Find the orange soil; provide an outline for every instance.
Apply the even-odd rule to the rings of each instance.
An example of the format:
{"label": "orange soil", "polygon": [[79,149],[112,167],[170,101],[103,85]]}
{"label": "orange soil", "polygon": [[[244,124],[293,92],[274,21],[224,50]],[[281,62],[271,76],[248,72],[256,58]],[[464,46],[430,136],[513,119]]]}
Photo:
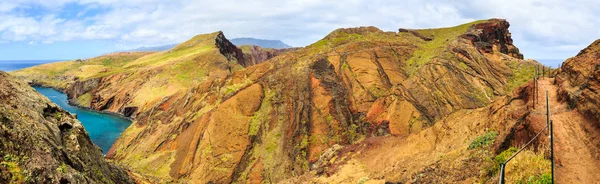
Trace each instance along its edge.
{"label": "orange soil", "polygon": [[[553,85],[554,80],[545,78],[539,81],[540,88],[539,95],[540,102],[537,106],[541,107],[545,107],[545,94],[544,89],[548,90],[550,104],[551,106],[551,115],[550,119],[553,120],[554,142],[555,147],[554,151],[556,160],[555,161],[556,169],[555,167],[556,183],[600,183],[600,151],[597,137],[600,136],[600,129],[594,126],[576,110],[569,110],[566,103],[558,101],[557,94],[557,86]],[[545,108],[538,108],[538,111],[545,111]]]}

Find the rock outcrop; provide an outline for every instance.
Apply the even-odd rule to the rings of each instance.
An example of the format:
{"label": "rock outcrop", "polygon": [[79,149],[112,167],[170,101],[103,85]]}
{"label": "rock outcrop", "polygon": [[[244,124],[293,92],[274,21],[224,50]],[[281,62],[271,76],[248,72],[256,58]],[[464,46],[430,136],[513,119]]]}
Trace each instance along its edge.
{"label": "rock outcrop", "polygon": [[255,65],[261,63],[279,55],[283,53],[295,50],[298,48],[271,49],[273,48],[263,48],[259,46],[249,45],[243,45],[238,47],[243,51],[245,60],[244,59],[244,63],[240,63],[245,67]]}
{"label": "rock outcrop", "polygon": [[134,183],[124,170],[108,162],[104,159],[100,148],[93,144],[81,123],[72,115],[51,102],[45,97],[37,92],[26,83],[20,81],[6,73],[0,71],[0,157],[2,161],[0,165],[0,183]]}
{"label": "rock outcrop", "polygon": [[[79,82],[100,76],[98,86],[79,96],[91,95],[90,105],[93,109],[130,114],[134,121],[113,146],[107,156],[119,163],[157,182],[225,183],[249,181],[254,182],[277,182],[308,173],[314,168],[326,173],[334,172],[323,168],[327,163],[319,158],[335,159],[322,154],[335,155],[330,149],[334,144],[352,150],[368,139],[392,134],[394,138],[408,136],[427,136],[425,144],[437,143],[445,137],[440,132],[448,122],[455,122],[454,131],[471,135],[484,131],[468,131],[457,125],[488,129],[491,125],[486,123],[474,125],[460,121],[456,117],[491,121],[495,118],[483,118],[485,114],[496,114],[497,111],[482,110],[500,96],[510,95],[511,91],[531,78],[535,62],[524,61],[510,38],[506,20],[492,19],[448,28],[385,32],[375,27],[348,28],[335,30],[321,40],[307,47],[282,53],[266,51],[254,48],[246,49],[244,59],[240,59],[237,48],[219,48],[225,44],[218,44],[221,33],[200,35],[166,52],[148,55],[124,64],[121,70],[110,70]],[[404,148],[436,154],[428,148],[450,149],[441,144],[420,149]],[[479,109],[479,116],[467,116],[472,109]],[[389,170],[395,176],[402,176],[401,171]],[[457,115],[450,121],[448,117],[460,111],[462,116]],[[452,141],[465,138],[456,134]],[[358,151],[351,154],[367,157]],[[339,154],[350,153],[346,149]]]}
{"label": "rock outcrop", "polygon": [[[108,156],[118,162],[147,175],[162,180],[181,182],[208,182],[225,183],[241,181],[281,181],[287,178],[308,173],[312,164],[317,162],[321,155],[334,145],[349,145],[368,137],[389,134],[397,136],[416,134],[442,120],[449,115],[460,110],[486,107],[498,96],[509,94],[512,89],[507,84],[514,83],[515,87],[524,83],[522,76],[516,75],[526,68],[532,68],[536,64],[518,59],[520,55],[514,52],[503,52],[501,45],[510,46],[508,24],[503,20],[488,20],[445,29],[413,30],[423,36],[432,39],[428,41],[409,33],[384,32],[374,27],[353,28],[336,30],[321,40],[307,47],[281,54],[267,61],[215,78],[206,80],[190,90],[176,92],[140,109],[135,121],[112,148]],[[466,36],[483,25],[487,24],[480,39],[491,45],[494,52],[486,52]],[[490,28],[499,29],[490,31],[508,35],[485,36]],[[154,170],[145,169],[147,165],[159,166]]]}
{"label": "rock outcrop", "polygon": [[596,122],[600,121],[600,40],[597,40],[586,48],[580,51],[576,56],[565,61],[560,68],[556,77],[556,82],[559,86],[559,94],[561,98],[569,103],[570,108],[577,108],[583,114],[596,120]]}
{"label": "rock outcrop", "polygon": [[518,48],[513,45],[512,42],[511,34],[508,29],[510,25],[507,21],[501,20],[495,21],[490,21],[482,23],[476,25],[465,34],[461,37],[469,40],[479,49],[485,52],[490,53],[496,50],[500,52],[511,56],[519,59],[523,59],[523,55],[519,52]]}

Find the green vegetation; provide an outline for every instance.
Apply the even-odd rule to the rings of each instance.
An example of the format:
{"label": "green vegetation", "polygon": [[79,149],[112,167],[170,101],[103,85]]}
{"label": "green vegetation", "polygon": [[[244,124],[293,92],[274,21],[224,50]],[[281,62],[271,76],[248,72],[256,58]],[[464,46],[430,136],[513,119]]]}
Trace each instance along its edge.
{"label": "green vegetation", "polygon": [[65,163],[61,163],[63,164],[57,168],[56,171],[60,173],[65,173],[67,169],[67,167]]}
{"label": "green vegetation", "polygon": [[420,121],[419,117],[414,116],[412,117],[411,118],[409,122],[409,133],[411,132],[414,125],[414,124],[419,122]]}
{"label": "green vegetation", "polygon": [[26,157],[21,158],[15,155],[10,154],[6,154],[3,158],[3,162],[0,162],[0,166],[4,168],[10,173],[11,177],[11,183],[21,183],[25,180],[26,176],[24,171],[20,168],[19,163],[22,160],[26,159]]}
{"label": "green vegetation", "polygon": [[[453,27],[432,29],[413,30],[423,36],[434,39],[430,41],[420,42],[418,49],[414,53],[412,57],[407,61],[407,72],[412,76],[418,69],[431,61],[436,57],[453,57],[450,53],[446,52],[447,46],[459,36],[465,33],[472,25],[484,22],[487,20],[482,20],[468,23]],[[405,34],[412,34],[410,33],[402,33]]]}
{"label": "green vegetation", "polygon": [[132,52],[128,53],[115,53],[97,57],[86,60],[78,60],[50,63],[36,66],[16,71],[10,72],[16,76],[21,76],[52,87],[59,88],[65,88],[67,84],[72,83],[76,78],[80,80],[85,80],[107,75],[107,73],[113,73],[117,70],[121,71],[121,68],[126,64],[132,61],[147,55],[151,53],[148,52]]}
{"label": "green vegetation", "polygon": [[187,58],[191,59],[190,57],[216,49],[214,45],[210,45],[207,42],[205,46],[204,44],[191,47],[183,48],[167,52],[153,54],[131,62],[124,66],[127,68],[152,67],[155,67],[164,65],[175,62],[180,61]]}
{"label": "green vegetation", "polygon": [[510,148],[493,157],[490,158],[492,164],[485,168],[487,174],[488,173],[489,175],[493,175],[500,171],[500,164],[504,162],[517,151],[517,148],[513,147],[510,147]]}
{"label": "green vegetation", "polygon": [[488,132],[485,134],[476,138],[469,144],[468,149],[469,150],[477,148],[484,146],[486,146],[493,142],[498,134],[498,132],[494,131],[490,131],[492,132]]}
{"label": "green vegetation", "polygon": [[86,107],[90,107],[92,98],[90,93],[86,93],[82,95],[77,97],[77,100],[76,100],[79,105]]}
{"label": "green vegetation", "polygon": [[550,173],[544,173],[540,176],[530,176],[526,183],[529,184],[551,184],[552,182],[552,177]]}
{"label": "green vegetation", "polygon": [[253,116],[251,117],[251,121],[249,124],[249,130],[248,134],[251,136],[257,135],[257,134],[260,129],[261,124],[265,122],[268,122],[268,114],[270,113],[271,109],[271,99],[275,96],[274,92],[268,89],[264,89],[265,96],[262,101],[259,110],[255,112]]}
{"label": "green vegetation", "polygon": [[535,72],[536,65],[534,63],[518,62],[511,62],[510,61],[509,66],[513,72],[513,76],[509,79],[507,86],[509,91],[511,91],[517,87],[518,87],[524,84],[533,79]]}
{"label": "green vegetation", "polygon": [[506,176],[507,182],[514,183],[550,183],[551,179],[550,172],[551,174],[551,164],[549,160],[547,160],[543,154],[534,152],[529,150],[525,150],[515,157],[512,161],[507,164],[506,169]]}
{"label": "green vegetation", "polygon": [[360,179],[358,183],[359,184],[363,184],[370,179],[370,178],[366,176],[361,178]]}
{"label": "green vegetation", "polygon": [[342,35],[338,35],[332,40],[332,44],[336,45],[340,45],[351,41],[361,40],[365,38],[363,35],[355,33],[350,34],[344,33],[339,33]]}
{"label": "green vegetation", "polygon": [[236,83],[231,85],[226,86],[224,90],[224,94],[222,95],[227,96],[232,95],[232,94],[249,85],[253,83],[252,82],[250,79],[247,79],[240,83]]}
{"label": "green vegetation", "polygon": [[[542,151],[536,153],[530,150],[524,150],[510,161],[505,167],[505,178],[507,183],[538,184],[543,184],[551,182],[550,171],[550,161],[545,159]],[[497,155],[493,156],[489,150],[477,150],[482,153],[485,153],[483,157],[485,161],[483,167],[482,173],[488,178],[498,174],[500,170],[500,164],[504,162],[519,150],[515,147],[511,147]]]}
{"label": "green vegetation", "polygon": [[55,119],[58,121],[59,121],[63,118],[62,117],[63,114],[59,112],[55,112],[54,115]]}
{"label": "green vegetation", "polygon": [[362,27],[360,28],[356,28],[338,29],[332,32],[324,38],[308,46],[306,52],[314,54],[328,52],[332,51],[333,49],[347,47],[351,46],[354,49],[359,49],[355,47],[365,48],[373,47],[375,43],[379,42],[396,43],[400,43],[404,44],[412,41],[411,39],[418,40],[408,36],[402,36],[398,37],[395,33],[385,32],[373,27]]}
{"label": "green vegetation", "polygon": [[[46,64],[13,72],[12,74],[33,81],[38,84],[61,89],[65,89],[76,82],[107,77],[104,81],[115,84],[100,86],[107,91],[119,91],[121,86],[128,86],[138,89],[127,94],[133,97],[128,103],[133,106],[142,106],[148,103],[154,103],[167,96],[173,95],[180,91],[184,91],[197,86],[212,76],[225,76],[233,70],[238,70],[244,68],[236,62],[227,60],[215,45],[219,38],[219,32],[199,35],[187,41],[168,51],[151,53],[147,52],[137,52],[115,53],[89,59]],[[244,87],[252,81],[245,81],[240,84],[234,84],[225,88],[222,93],[229,95]],[[82,106],[90,106],[93,94],[83,94],[74,100]]]}

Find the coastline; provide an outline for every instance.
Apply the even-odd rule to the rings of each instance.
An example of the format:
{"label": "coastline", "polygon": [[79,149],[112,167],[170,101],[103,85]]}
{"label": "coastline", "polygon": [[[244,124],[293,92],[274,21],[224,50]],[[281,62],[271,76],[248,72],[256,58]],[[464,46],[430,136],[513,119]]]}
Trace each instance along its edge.
{"label": "coastline", "polygon": [[28,83],[31,87],[35,87],[50,88],[55,90],[66,95],[67,97],[67,101],[69,105],[82,109],[98,113],[112,115],[117,116],[120,118],[127,120],[131,122],[132,124],[135,119],[134,118],[128,117],[121,113],[108,111],[106,110],[100,111],[89,107],[83,106],[77,103],[72,99],[74,98],[69,98],[67,94],[65,89],[61,89],[53,86],[50,86],[43,84],[32,82],[28,82]]}

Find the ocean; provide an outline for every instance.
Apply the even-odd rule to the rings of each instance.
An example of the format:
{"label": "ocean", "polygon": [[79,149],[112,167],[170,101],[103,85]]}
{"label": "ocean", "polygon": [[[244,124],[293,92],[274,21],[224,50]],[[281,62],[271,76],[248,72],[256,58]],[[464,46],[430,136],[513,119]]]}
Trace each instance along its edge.
{"label": "ocean", "polygon": [[0,63],[0,70],[8,72],[21,69],[30,67],[42,64],[54,62],[63,61],[64,60],[1,60]]}
{"label": "ocean", "polygon": [[107,154],[108,151],[121,134],[132,122],[117,115],[101,113],[73,106],[68,103],[67,96],[64,94],[51,88],[33,87],[39,92],[49,98],[50,100],[69,112],[77,115],[77,119],[81,122],[88,133],[93,143],[99,146],[102,150],[103,154]]}

